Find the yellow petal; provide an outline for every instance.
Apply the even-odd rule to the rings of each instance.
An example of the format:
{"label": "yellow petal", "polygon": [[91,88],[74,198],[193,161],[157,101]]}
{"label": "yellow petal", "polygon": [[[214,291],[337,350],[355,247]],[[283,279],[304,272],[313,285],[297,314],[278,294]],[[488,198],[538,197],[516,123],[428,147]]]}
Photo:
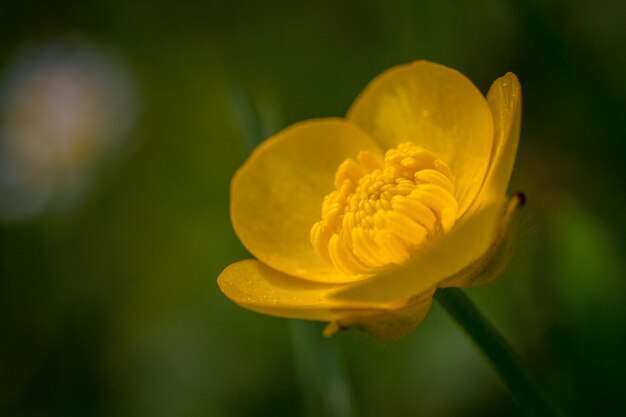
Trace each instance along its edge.
{"label": "yellow petal", "polygon": [[478,204],[495,196],[505,194],[507,189],[514,164],[519,141],[521,122],[521,88],[517,77],[512,73],[507,73],[506,75],[496,80],[492,85],[486,97],[494,119],[494,142],[492,154],[492,159],[485,183],[476,201]]}
{"label": "yellow petal", "polygon": [[399,300],[405,299],[432,289],[448,278],[452,277],[482,257],[496,241],[507,203],[504,199],[499,199],[487,204],[470,216],[463,219],[453,227],[451,231],[422,252],[419,257],[400,267],[385,274],[378,275],[365,282],[354,284],[350,287],[339,291],[333,295],[333,299],[348,302],[353,302],[389,304]]}
{"label": "yellow petal", "polygon": [[[293,277],[275,270],[256,260],[244,260],[231,265],[224,270],[218,278],[218,285],[225,295],[233,301],[241,306],[257,312],[281,317],[325,321],[335,321],[347,317],[354,318],[383,312],[398,307],[394,305],[385,305],[357,302],[346,302],[335,300],[330,297],[336,291],[351,284],[333,284],[316,282]],[[354,321],[347,320],[346,325]]]}
{"label": "yellow petal", "polygon": [[386,310],[379,310],[347,311],[339,318],[331,322],[324,331],[324,336],[330,336],[338,330],[346,328],[356,328],[366,332],[382,339],[395,339],[404,336],[413,330],[423,321],[432,304],[434,289],[424,293],[405,302],[398,308]]}
{"label": "yellow petal", "polygon": [[218,285],[225,295],[238,304],[253,311],[284,317],[317,320],[333,320],[336,316],[329,311],[331,306],[338,307],[339,303],[329,301],[328,295],[337,289],[334,285],[314,282],[295,278],[275,270],[255,260],[244,260],[231,265],[223,271],[218,278]]}
{"label": "yellow petal", "polygon": [[495,239],[491,246],[484,255],[458,273],[437,285],[441,288],[450,287],[467,287],[481,285],[491,281],[497,277],[502,273],[512,256],[514,231],[510,230],[512,225],[514,216],[517,211],[524,203],[525,197],[520,193],[516,193],[509,201],[502,219]]}
{"label": "yellow petal", "polygon": [[372,81],[355,101],[348,113],[348,119],[360,125],[387,149],[409,141],[434,153],[450,167],[456,178],[456,196],[459,203],[459,216],[463,214],[472,202],[484,181],[489,164],[493,138],[493,122],[491,112],[484,97],[471,81],[457,71],[443,66],[425,61],[418,61],[407,65],[395,67],[386,71]]}
{"label": "yellow petal", "polygon": [[339,271],[330,263],[319,258],[310,241],[311,227],[321,219],[321,208],[324,197],[334,189],[334,177],[338,167],[347,158],[356,158],[360,151],[382,152],[376,142],[354,124],[341,119],[319,119],[295,124],[260,144],[236,174],[231,185],[231,217],[235,231],[244,245],[256,258],[275,269],[287,274],[309,279],[328,282],[341,282],[359,280],[362,276],[347,276]]}

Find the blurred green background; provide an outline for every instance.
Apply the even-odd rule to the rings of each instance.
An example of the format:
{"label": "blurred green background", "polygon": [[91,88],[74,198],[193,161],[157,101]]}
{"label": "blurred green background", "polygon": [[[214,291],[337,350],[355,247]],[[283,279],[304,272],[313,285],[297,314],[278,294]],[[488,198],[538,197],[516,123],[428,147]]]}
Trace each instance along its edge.
{"label": "blurred green background", "polygon": [[[123,143],[103,157],[87,157],[90,168],[74,167],[71,157],[64,169],[91,178],[70,205],[49,200],[34,213],[4,218],[0,224],[0,416],[337,416],[327,395],[318,400],[300,389],[312,385],[312,369],[322,367],[326,355],[341,361],[352,387],[336,390],[336,380],[321,381],[327,394],[353,392],[352,416],[516,416],[522,414],[483,357],[437,304],[417,331],[398,341],[382,342],[352,331],[322,340],[320,328],[255,314],[237,307],[218,292],[216,277],[227,264],[248,256],[229,225],[229,179],[252,147],[251,139],[309,117],[342,116],[363,86],[385,68],[423,58],[460,69],[485,93],[493,79],[511,70],[520,77],[524,96],[523,130],[510,191],[524,190],[529,201],[521,213],[514,259],[499,281],[467,292],[515,347],[536,376],[573,415],[626,415],[626,260],[626,197],[624,162],[626,155],[626,6],[625,2],[441,0],[415,1],[200,1],[154,2],[2,0],[0,8],[0,97],[11,108],[21,56],[36,56],[48,46],[81,43],[111,59],[128,81],[111,87],[134,91],[125,102],[134,122],[122,133]],[[0,128],[13,124],[9,110],[0,117]],[[50,193],[63,193],[64,183],[55,182]],[[21,198],[6,191],[0,199]],[[5,148],[4,164],[12,157]]]}

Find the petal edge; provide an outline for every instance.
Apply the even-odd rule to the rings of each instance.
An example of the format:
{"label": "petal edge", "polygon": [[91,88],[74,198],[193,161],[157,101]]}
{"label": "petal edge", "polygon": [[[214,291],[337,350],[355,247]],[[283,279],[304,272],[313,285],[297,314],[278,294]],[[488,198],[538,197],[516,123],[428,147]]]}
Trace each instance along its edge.
{"label": "petal edge", "polygon": [[519,142],[521,127],[522,97],[520,84],[518,78],[510,72],[494,81],[487,95],[487,100],[494,118],[494,142],[490,166],[485,182],[476,200],[477,204],[496,196],[505,194],[511,177]]}

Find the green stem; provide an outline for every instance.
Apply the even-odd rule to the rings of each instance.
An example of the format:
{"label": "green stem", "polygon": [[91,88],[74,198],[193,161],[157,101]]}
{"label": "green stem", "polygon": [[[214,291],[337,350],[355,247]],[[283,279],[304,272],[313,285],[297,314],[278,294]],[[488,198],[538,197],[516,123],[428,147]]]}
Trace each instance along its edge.
{"label": "green stem", "polygon": [[491,363],[516,401],[529,415],[538,416],[559,416],[563,415],[542,390],[528,371],[522,365],[517,355],[509,344],[486,318],[475,306],[462,290],[455,288],[437,289],[434,297],[439,303],[454,319],[475,342]]}
{"label": "green stem", "polygon": [[303,415],[307,417],[354,417],[356,414],[346,367],[335,340],[321,337],[321,328],[319,323],[291,320],[290,326],[295,363],[302,397]]}

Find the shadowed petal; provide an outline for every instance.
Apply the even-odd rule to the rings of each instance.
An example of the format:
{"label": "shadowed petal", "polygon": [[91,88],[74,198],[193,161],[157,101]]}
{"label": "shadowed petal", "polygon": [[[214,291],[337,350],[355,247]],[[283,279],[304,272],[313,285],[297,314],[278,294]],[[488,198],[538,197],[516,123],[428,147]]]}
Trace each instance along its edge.
{"label": "shadowed petal", "polygon": [[434,288],[421,294],[407,301],[403,301],[402,306],[394,309],[384,310],[379,310],[347,311],[339,318],[328,325],[324,331],[324,336],[330,336],[340,329],[349,328],[356,328],[382,339],[395,339],[404,336],[416,328],[423,320],[429,311],[432,304]]}
{"label": "shadowed petal", "polygon": [[497,233],[493,243],[483,256],[453,276],[447,279],[438,285],[440,288],[451,287],[467,287],[479,285],[489,282],[498,277],[505,268],[512,255],[514,233],[510,230],[517,210],[524,204],[525,197],[519,193],[511,198],[508,203]]}

